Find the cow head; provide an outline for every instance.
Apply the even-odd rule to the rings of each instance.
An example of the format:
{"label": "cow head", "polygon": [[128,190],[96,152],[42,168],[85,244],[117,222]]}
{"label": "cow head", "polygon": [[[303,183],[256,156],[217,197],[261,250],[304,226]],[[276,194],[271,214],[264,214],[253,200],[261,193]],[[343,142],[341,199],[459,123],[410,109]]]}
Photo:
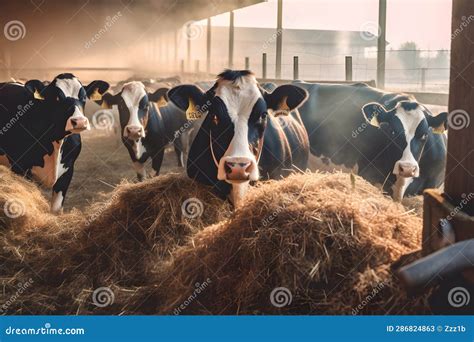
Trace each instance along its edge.
{"label": "cow head", "polygon": [[[392,172],[397,178],[397,192],[394,188],[394,198],[398,200],[403,198],[403,194],[413,177],[419,177],[420,171],[418,162],[424,149],[425,144],[431,133],[444,133],[447,126],[447,113],[444,112],[434,117],[429,110],[412,99],[399,101],[391,105],[392,109],[388,110],[379,103],[371,103],[367,104],[363,107],[362,111],[368,123],[375,127],[381,129],[390,140],[390,145],[395,148],[387,149],[386,153],[393,157],[393,168]],[[430,126],[432,130],[430,133]]]}
{"label": "cow head", "polygon": [[196,85],[181,85],[170,90],[168,96],[173,103],[188,114],[194,112],[203,112],[207,113],[199,132],[191,147],[188,159],[188,175],[195,177],[196,173],[201,174],[197,178],[208,178],[214,181],[225,181],[232,186],[232,199],[234,204],[244,197],[245,191],[241,191],[251,181],[259,180],[259,173],[258,162],[262,152],[268,113],[272,111],[291,110],[297,108],[307,97],[307,92],[293,85],[279,86],[273,93],[268,93],[259,86],[253,74],[248,70],[238,71],[227,70],[220,74],[214,86],[204,94]]}
{"label": "cow head", "polygon": [[97,80],[84,87],[78,79],[73,74],[65,73],[59,75],[50,83],[42,82],[38,80],[31,80],[25,83],[25,88],[31,92],[37,100],[41,101],[45,106],[46,115],[49,115],[57,128],[59,134],[66,135],[72,133],[79,133],[91,127],[88,120],[84,114],[84,109],[86,98],[97,100],[108,90],[109,84],[103,81]]}
{"label": "cow head", "polygon": [[102,105],[109,108],[114,105],[118,106],[122,131],[122,139],[134,150],[136,158],[140,160],[143,150],[142,139],[146,137],[146,128],[148,123],[150,112],[150,102],[155,102],[158,106],[165,105],[167,100],[166,94],[169,88],[161,88],[152,93],[148,93],[142,82],[133,81],[124,84],[120,92],[117,95],[105,94],[102,101]]}

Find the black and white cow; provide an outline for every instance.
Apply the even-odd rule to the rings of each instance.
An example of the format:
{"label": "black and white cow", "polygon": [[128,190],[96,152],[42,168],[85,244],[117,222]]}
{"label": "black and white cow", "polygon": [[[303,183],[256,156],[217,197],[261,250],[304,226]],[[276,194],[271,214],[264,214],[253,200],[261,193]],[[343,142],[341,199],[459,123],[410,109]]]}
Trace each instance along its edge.
{"label": "black and white cow", "polygon": [[306,169],[309,152],[308,137],[296,110],[307,98],[307,92],[293,85],[282,85],[269,94],[259,86],[253,74],[249,70],[237,71],[226,70],[219,75],[213,87],[205,93],[195,85],[181,85],[170,90],[167,97],[180,108],[188,113],[207,113],[191,146],[187,163],[187,172],[188,176],[202,183],[211,185],[223,196],[230,195],[230,199],[237,207],[242,202],[250,181],[257,181],[260,177],[276,179],[288,174],[293,168]]}
{"label": "black and white cow", "polygon": [[[146,177],[145,162],[151,157],[154,176],[159,174],[164,155],[164,151],[166,147],[171,141],[175,141],[174,136],[175,131],[179,130],[186,122],[186,118],[184,113],[172,104],[166,104],[167,99],[166,94],[169,88],[162,88],[158,89],[153,93],[149,93],[142,82],[133,81],[124,84],[120,92],[114,96],[109,93],[105,94],[102,100],[102,105],[106,107],[110,107],[114,105],[118,105],[122,135],[122,141],[127,149],[131,158],[138,180],[142,180]],[[177,153],[179,161],[180,151]]]}
{"label": "black and white cow", "polygon": [[24,84],[14,83],[0,83],[0,164],[10,167],[15,173],[23,175],[47,187],[52,189],[51,211],[57,213],[61,211],[67,191],[73,175],[74,163],[80,153],[81,147],[80,132],[90,128],[88,119],[84,116],[83,111],[87,97],[97,100],[109,87],[108,83],[101,81],[94,81],[85,87],[81,83],[73,74],[65,73],[57,76],[52,82],[47,85],[38,80],[30,80]]}
{"label": "black and white cow", "polygon": [[344,85],[295,82],[294,84],[308,91],[309,99],[300,109],[301,116],[309,135],[312,154],[329,159],[334,164],[351,168],[357,166],[359,175],[373,183],[383,184],[383,188],[396,200],[401,200],[404,195],[420,194],[424,189],[440,186],[444,178],[444,171],[446,160],[446,138],[444,134],[448,114],[444,112],[435,116],[424,106],[418,103],[413,97],[403,94],[385,92],[362,84]]}

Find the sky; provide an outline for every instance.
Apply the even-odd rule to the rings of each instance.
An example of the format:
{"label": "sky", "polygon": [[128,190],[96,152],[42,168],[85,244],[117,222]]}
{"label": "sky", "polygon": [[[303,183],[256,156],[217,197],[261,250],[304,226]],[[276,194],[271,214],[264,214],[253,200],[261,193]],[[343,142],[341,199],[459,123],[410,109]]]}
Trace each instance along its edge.
{"label": "sky", "polygon": [[[387,40],[390,44],[387,49],[398,49],[403,42],[410,41],[415,41],[420,49],[450,49],[451,15],[452,0],[387,0]],[[283,28],[364,31],[369,31],[376,34],[378,27],[377,23],[378,15],[378,0],[283,0]],[[275,27],[277,14],[277,0],[270,1],[234,11],[235,26],[254,27]],[[213,25],[226,26],[229,22],[229,13],[211,18]]]}

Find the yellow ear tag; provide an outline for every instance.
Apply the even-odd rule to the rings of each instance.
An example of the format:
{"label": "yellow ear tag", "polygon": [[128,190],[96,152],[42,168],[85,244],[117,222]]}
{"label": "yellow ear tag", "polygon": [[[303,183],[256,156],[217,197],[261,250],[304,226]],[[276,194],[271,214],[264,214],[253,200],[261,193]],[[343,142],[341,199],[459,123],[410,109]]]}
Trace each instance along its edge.
{"label": "yellow ear tag", "polygon": [[279,105],[278,110],[278,114],[288,115],[290,112],[291,111],[288,105],[287,104],[287,98],[288,98],[287,96],[283,98]]}
{"label": "yellow ear tag", "polygon": [[94,91],[89,98],[90,98],[90,100],[94,101],[98,101],[102,99],[102,95],[99,93],[98,88],[95,88]]}
{"label": "yellow ear tag", "polygon": [[441,125],[437,127],[433,127],[432,130],[433,133],[436,134],[444,134],[446,130],[444,126],[444,123],[441,124]]}
{"label": "yellow ear tag", "polygon": [[161,96],[157,103],[158,108],[159,107],[162,107],[167,105],[167,102],[164,96]]}
{"label": "yellow ear tag", "polygon": [[35,89],[34,96],[34,98],[40,100],[44,100],[44,98],[37,89]]}
{"label": "yellow ear tag", "polygon": [[380,127],[380,124],[377,118],[377,113],[373,113],[373,115],[370,121],[370,123],[371,125],[376,127]]}
{"label": "yellow ear tag", "polygon": [[111,105],[107,102],[104,100],[102,100],[101,108],[106,109],[112,109],[112,105]]}
{"label": "yellow ear tag", "polygon": [[189,98],[189,105],[186,111],[186,116],[187,120],[194,120],[198,119],[202,117],[202,113],[199,111],[198,111],[196,106],[191,98]]}

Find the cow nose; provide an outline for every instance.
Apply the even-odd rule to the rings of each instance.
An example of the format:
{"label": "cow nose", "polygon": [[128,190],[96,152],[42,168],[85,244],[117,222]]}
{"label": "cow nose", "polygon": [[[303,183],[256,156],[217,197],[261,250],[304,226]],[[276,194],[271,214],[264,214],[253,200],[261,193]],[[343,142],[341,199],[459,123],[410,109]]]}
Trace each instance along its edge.
{"label": "cow nose", "polygon": [[247,158],[233,158],[225,161],[224,168],[225,168],[226,176],[228,180],[245,181],[249,180],[250,171],[252,164],[251,160]]}
{"label": "cow nose", "polygon": [[72,128],[75,130],[87,129],[89,125],[89,122],[87,118],[85,117],[74,117],[76,118],[71,118],[70,120]]}
{"label": "cow nose", "polygon": [[416,174],[418,166],[414,164],[410,163],[404,163],[400,162],[398,166],[399,175],[406,177],[414,177]]}
{"label": "cow nose", "polygon": [[143,137],[143,129],[139,126],[127,126],[126,129],[127,137],[133,140],[136,140],[142,137]]}

